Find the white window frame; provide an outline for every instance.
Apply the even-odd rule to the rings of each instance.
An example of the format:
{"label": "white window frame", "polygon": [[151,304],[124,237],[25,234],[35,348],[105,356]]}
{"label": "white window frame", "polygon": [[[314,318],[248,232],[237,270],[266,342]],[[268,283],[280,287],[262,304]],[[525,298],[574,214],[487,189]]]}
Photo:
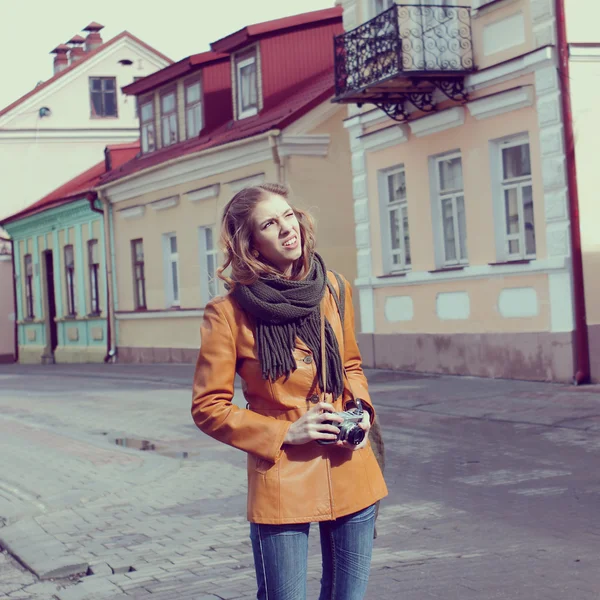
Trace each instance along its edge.
{"label": "white window frame", "polygon": [[[404,200],[391,202],[389,196],[389,178],[398,173],[406,173],[405,164],[400,164],[393,167],[379,171],[379,191],[382,239],[383,249],[383,267],[387,274],[404,272],[412,269],[412,263],[406,263],[406,251],[404,225],[404,220],[402,214],[403,210],[408,211],[408,191]],[[399,222],[400,228],[400,238],[401,248],[397,250],[392,249],[391,230],[391,220],[390,213],[394,210],[400,210],[400,218]],[[400,264],[394,264],[394,255],[400,255]],[[409,246],[410,244],[410,219],[409,221]]]}
{"label": "white window frame", "polygon": [[[155,115],[154,96],[143,99],[139,104],[140,134],[142,153],[148,153],[156,150],[156,122]],[[149,104],[151,107],[151,118],[143,121],[143,108]],[[150,129],[151,131],[152,144],[149,143],[150,135]]]}
{"label": "white window frame", "polygon": [[[520,134],[491,141],[490,153],[496,237],[496,252],[498,261],[505,262],[520,260],[535,260],[537,255],[537,240],[533,239],[536,243],[536,252],[527,254],[525,235],[524,218],[523,187],[531,187],[533,199],[533,174],[505,180],[503,170],[503,150],[524,145],[530,145],[530,161],[531,159],[531,147],[528,134]],[[505,191],[512,188],[517,188],[518,205],[519,233],[513,234],[507,234],[507,219],[505,199]],[[510,246],[509,242],[514,240],[519,241],[519,252],[510,252]],[[533,200],[534,212],[534,232],[535,230],[535,201]]]}
{"label": "white window frame", "polygon": [[[258,114],[258,107],[260,103],[259,93],[260,94],[258,63],[258,56],[255,48],[254,54],[242,60],[236,62],[236,87],[238,120],[250,117]],[[244,110],[242,108],[241,80],[241,72],[244,67],[248,66],[254,62],[256,73],[256,90],[257,106]]]}
{"label": "white window frame", "polygon": [[[195,79],[186,81],[184,84],[184,100],[186,139],[197,138],[204,126],[204,119],[203,112],[204,108],[203,103],[203,88],[201,79],[199,77]],[[188,89],[197,85],[199,86],[199,100],[192,103],[188,103],[187,95]],[[194,133],[190,133],[190,125],[193,121],[194,126],[195,126],[193,131],[198,131]],[[198,123],[196,123],[195,115],[198,114]]]}
{"label": "white window frame", "polygon": [[[432,213],[434,221],[435,234],[435,251],[436,265],[441,268],[448,267],[469,265],[467,244],[468,238],[466,212],[466,202],[464,186],[464,168],[463,170],[463,189],[450,191],[442,193],[440,186],[439,166],[440,162],[460,157],[462,169],[462,154],[459,150],[446,154],[430,157],[430,182],[432,193]],[[442,206],[443,202],[448,199],[452,199],[455,252],[457,259],[447,259]],[[461,258],[457,201],[459,197],[463,197],[463,205],[465,213],[465,225],[464,238],[465,256]]]}
{"label": "white window frame", "polygon": [[[219,280],[217,276],[218,260],[218,248],[216,244],[216,229],[214,225],[208,226],[199,226],[199,243],[200,288],[202,306],[205,306],[210,300],[219,295],[220,291],[219,286]],[[206,233],[210,230],[212,234],[212,247],[208,248],[207,238]],[[213,269],[214,277],[210,279],[208,265],[211,264]]]}
{"label": "white window frame", "polygon": [[[181,302],[180,297],[180,289],[181,291],[178,251],[178,245],[177,252],[171,252],[171,239],[175,238],[177,244],[177,235],[173,232],[163,234],[164,273],[165,271],[165,289],[166,303],[167,307],[179,307]],[[176,267],[177,286],[176,287],[173,277],[173,263]]]}
{"label": "white window frame", "polygon": [[[179,134],[178,111],[178,104],[177,91],[175,88],[160,94],[159,98],[160,108],[161,141],[161,147],[167,147],[178,143],[180,138]],[[165,113],[163,106],[163,102],[167,97],[173,95],[174,103],[174,107],[173,111]],[[169,140],[165,141],[165,127],[168,127],[169,134],[174,134],[174,139],[171,139],[171,135],[169,135]]]}

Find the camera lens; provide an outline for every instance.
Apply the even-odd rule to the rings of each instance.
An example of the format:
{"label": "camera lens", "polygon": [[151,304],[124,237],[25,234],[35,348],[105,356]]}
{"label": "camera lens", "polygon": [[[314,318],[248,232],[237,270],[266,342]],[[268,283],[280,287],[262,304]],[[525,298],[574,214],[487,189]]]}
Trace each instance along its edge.
{"label": "camera lens", "polygon": [[365,436],[365,431],[361,428],[356,425],[350,429],[347,433],[347,442],[353,445],[358,445],[364,440]]}

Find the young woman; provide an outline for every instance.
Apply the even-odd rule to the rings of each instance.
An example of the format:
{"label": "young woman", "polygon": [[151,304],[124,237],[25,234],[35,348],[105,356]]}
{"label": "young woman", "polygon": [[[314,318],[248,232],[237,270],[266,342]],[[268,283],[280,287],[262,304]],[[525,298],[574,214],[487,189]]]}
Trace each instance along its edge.
{"label": "young woman", "polygon": [[[320,600],[361,600],[365,593],[370,567],[375,517],[375,503],[387,494],[386,484],[367,437],[375,416],[355,337],[351,289],[345,279],[340,287],[334,273],[328,272],[321,257],[315,251],[315,235],[310,215],[288,204],[288,188],[279,184],[264,184],[239,191],[224,209],[221,238],[226,260],[218,275],[227,282],[228,294],[207,304],[201,331],[201,345],[194,378],[192,416],[197,426],[208,435],[248,453],[248,517],[256,571],[259,600],[306,600],[308,537],[310,522],[319,522],[323,562]],[[355,426],[364,431],[351,441],[339,439],[340,411],[350,410],[362,404],[364,412]],[[241,409],[232,404],[236,371],[242,379],[247,408]],[[222,275],[231,266],[231,279]]]}

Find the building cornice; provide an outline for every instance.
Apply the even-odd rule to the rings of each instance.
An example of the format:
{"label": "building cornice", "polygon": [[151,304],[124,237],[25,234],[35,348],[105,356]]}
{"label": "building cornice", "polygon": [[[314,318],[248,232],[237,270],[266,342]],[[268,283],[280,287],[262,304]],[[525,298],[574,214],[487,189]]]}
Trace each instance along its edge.
{"label": "building cornice", "polygon": [[508,112],[531,106],[533,105],[535,94],[534,87],[531,85],[516,88],[471,101],[467,105],[468,110],[473,117],[479,120],[496,116]]}

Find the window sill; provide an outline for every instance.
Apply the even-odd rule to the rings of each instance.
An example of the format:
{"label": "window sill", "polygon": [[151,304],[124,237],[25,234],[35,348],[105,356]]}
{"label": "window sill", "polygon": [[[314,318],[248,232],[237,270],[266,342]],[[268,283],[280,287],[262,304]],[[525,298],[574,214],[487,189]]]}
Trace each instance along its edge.
{"label": "window sill", "polygon": [[258,109],[252,109],[254,110],[250,110],[240,113],[238,116],[238,120],[242,120],[248,118],[258,115]]}
{"label": "window sill", "polygon": [[406,275],[411,271],[409,270],[405,270],[401,271],[398,271],[387,273],[380,275],[377,276],[377,279],[382,279],[407,276]]}
{"label": "window sill", "polygon": [[432,270],[429,270],[428,273],[434,274],[438,273],[463,270],[467,265],[453,265],[451,266],[447,266]]}
{"label": "window sill", "polygon": [[90,115],[90,119],[95,120],[117,120],[119,119],[118,115],[114,116],[104,116],[94,115]]}
{"label": "window sill", "polygon": [[524,264],[528,264],[534,260],[536,260],[532,258],[529,258],[525,259],[520,259],[500,261],[491,263],[488,263],[489,266],[501,266],[505,265]]}

